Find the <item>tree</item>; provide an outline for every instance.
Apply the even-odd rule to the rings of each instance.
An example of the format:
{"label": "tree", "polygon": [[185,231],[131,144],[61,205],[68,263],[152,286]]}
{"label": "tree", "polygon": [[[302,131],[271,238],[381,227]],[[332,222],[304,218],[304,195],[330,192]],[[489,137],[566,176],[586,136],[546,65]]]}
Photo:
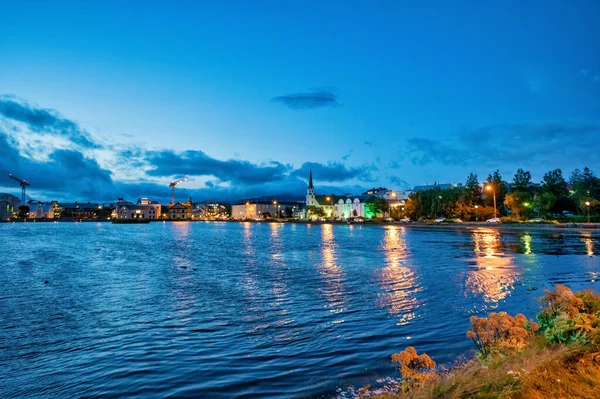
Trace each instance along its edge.
{"label": "tree", "polygon": [[534,201],[535,209],[537,209],[538,215],[540,217],[546,217],[548,212],[555,206],[557,199],[555,195],[550,192],[544,192],[546,193],[535,195]]}
{"label": "tree", "polygon": [[284,208],[284,214],[286,218],[292,218],[293,214],[293,213],[292,209],[288,206]]}
{"label": "tree", "polygon": [[467,178],[466,185],[466,197],[468,204],[473,205],[479,205],[483,204],[483,197],[480,185],[478,181],[478,177],[476,174],[470,173]]}
{"label": "tree", "polygon": [[532,184],[531,179],[531,173],[528,171],[524,171],[523,169],[519,168],[513,177],[513,181],[511,185],[512,189],[516,191],[527,192],[531,192],[531,188]]}
{"label": "tree", "polygon": [[521,191],[515,191],[507,194],[504,203],[510,210],[512,215],[518,218],[522,217],[523,215],[527,216],[528,209],[532,201],[530,193]]}
{"label": "tree", "polygon": [[389,205],[385,199],[375,196],[368,200],[366,205],[369,211],[372,215],[372,217],[376,217],[381,214],[388,212]]}
{"label": "tree", "polygon": [[[502,204],[504,203],[507,190],[499,170],[496,170],[493,174],[488,176],[487,185],[491,185],[495,193],[498,210],[500,214],[504,214]],[[486,190],[486,195],[485,204],[489,206],[493,206],[493,193]]]}
{"label": "tree", "polygon": [[553,196],[557,198],[568,195],[567,183],[563,177],[561,168],[557,168],[544,174],[542,181],[542,185],[544,192],[552,194]]}
{"label": "tree", "polygon": [[306,208],[307,212],[308,215],[311,216],[323,217],[325,216],[325,212],[323,208],[317,206],[311,205]]}

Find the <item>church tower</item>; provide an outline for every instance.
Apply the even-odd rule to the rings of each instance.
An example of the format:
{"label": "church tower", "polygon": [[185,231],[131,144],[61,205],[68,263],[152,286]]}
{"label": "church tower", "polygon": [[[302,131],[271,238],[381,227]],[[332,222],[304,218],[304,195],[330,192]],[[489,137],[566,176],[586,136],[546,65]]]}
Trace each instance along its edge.
{"label": "church tower", "polygon": [[306,198],[306,206],[316,205],[316,201],[313,183],[312,172],[312,170],[310,170],[309,181]]}

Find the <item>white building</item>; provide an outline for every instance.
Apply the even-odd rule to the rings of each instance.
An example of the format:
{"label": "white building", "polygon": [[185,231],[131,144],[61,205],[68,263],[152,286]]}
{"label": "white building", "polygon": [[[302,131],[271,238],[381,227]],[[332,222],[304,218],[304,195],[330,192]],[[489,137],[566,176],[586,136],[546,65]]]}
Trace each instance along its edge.
{"label": "white building", "polygon": [[58,203],[55,201],[50,202],[30,201],[29,204],[29,210],[28,219],[55,219],[58,208]]}
{"label": "white building", "polygon": [[297,217],[301,211],[302,203],[290,202],[267,201],[263,202],[252,202],[250,201],[242,204],[233,205],[231,215],[232,219],[245,220],[259,220],[271,217],[275,218],[279,217],[283,218],[292,217]]}
{"label": "white building", "polygon": [[125,201],[121,198],[119,198],[113,213],[113,218],[122,219],[161,219],[161,205],[155,201],[151,201],[146,198],[138,200],[137,204]]}
{"label": "white building", "polygon": [[358,217],[366,217],[367,213],[365,207],[367,200],[374,196],[372,195],[365,195],[355,196],[351,194],[348,194],[344,196],[333,195],[315,195],[312,174],[311,170],[309,177],[309,182],[305,201],[307,208],[307,212],[311,212],[307,207],[313,207],[322,208],[325,214],[325,217],[345,218]]}

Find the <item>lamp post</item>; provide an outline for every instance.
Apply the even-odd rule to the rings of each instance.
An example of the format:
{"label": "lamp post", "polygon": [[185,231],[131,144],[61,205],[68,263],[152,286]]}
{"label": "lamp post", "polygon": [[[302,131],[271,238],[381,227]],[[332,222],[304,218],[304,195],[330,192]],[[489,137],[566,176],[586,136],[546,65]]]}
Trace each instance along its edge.
{"label": "lamp post", "polygon": [[329,215],[329,217],[332,217],[333,211],[333,201],[331,197],[329,196],[326,197],[327,202],[329,202],[331,207],[331,211]]}
{"label": "lamp post", "polygon": [[476,205],[473,207],[475,207],[476,215],[476,221],[478,221],[478,207],[480,206]]}
{"label": "lamp post", "polygon": [[[277,205],[277,201],[275,199],[273,202],[273,205]],[[277,210],[277,217],[279,217],[278,212],[278,207]]]}
{"label": "lamp post", "polygon": [[493,192],[494,204],[494,217],[496,220],[497,216],[496,201],[496,195],[495,190],[491,184],[489,184],[486,186],[486,190],[491,191]]}
{"label": "lamp post", "polygon": [[588,223],[590,223],[590,203],[591,202],[587,201],[585,203],[587,207],[588,219]]}

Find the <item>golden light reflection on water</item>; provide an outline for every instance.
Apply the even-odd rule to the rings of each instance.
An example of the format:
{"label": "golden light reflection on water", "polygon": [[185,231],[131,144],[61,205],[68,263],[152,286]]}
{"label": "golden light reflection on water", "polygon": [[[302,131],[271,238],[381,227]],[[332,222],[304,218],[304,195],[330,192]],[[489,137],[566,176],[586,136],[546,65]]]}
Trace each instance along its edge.
{"label": "golden light reflection on water", "polygon": [[397,324],[401,325],[406,324],[411,320],[415,318],[415,310],[420,306],[415,294],[422,291],[422,289],[417,280],[416,275],[411,269],[405,266],[408,253],[408,248],[405,237],[406,228],[395,226],[385,226],[385,231],[381,245],[381,249],[385,255],[385,267],[379,271],[379,276],[382,292],[379,296],[379,305],[388,308],[390,314],[401,316]]}
{"label": "golden light reflection on water", "polygon": [[583,232],[582,235],[581,239],[585,244],[586,248],[586,252],[588,256],[593,256],[594,254],[594,238],[591,232]]}
{"label": "golden light reflection on water", "polygon": [[[470,294],[482,295],[485,302],[495,305],[510,294],[514,288],[514,284],[520,275],[515,271],[514,256],[503,252],[501,242],[500,232],[495,229],[489,229],[481,228],[473,230],[472,237],[475,255],[474,259],[476,270],[467,271],[465,284],[466,294]],[[525,236],[522,239],[526,252],[531,253],[531,236]]]}
{"label": "golden light reflection on water", "polygon": [[343,306],[346,301],[346,297],[344,289],[344,273],[342,268],[337,265],[336,249],[337,245],[334,240],[333,227],[331,224],[323,224],[321,227],[321,251],[322,261],[320,269],[325,285],[324,290],[324,294],[329,304],[330,312],[335,313],[339,313],[343,311]]}

